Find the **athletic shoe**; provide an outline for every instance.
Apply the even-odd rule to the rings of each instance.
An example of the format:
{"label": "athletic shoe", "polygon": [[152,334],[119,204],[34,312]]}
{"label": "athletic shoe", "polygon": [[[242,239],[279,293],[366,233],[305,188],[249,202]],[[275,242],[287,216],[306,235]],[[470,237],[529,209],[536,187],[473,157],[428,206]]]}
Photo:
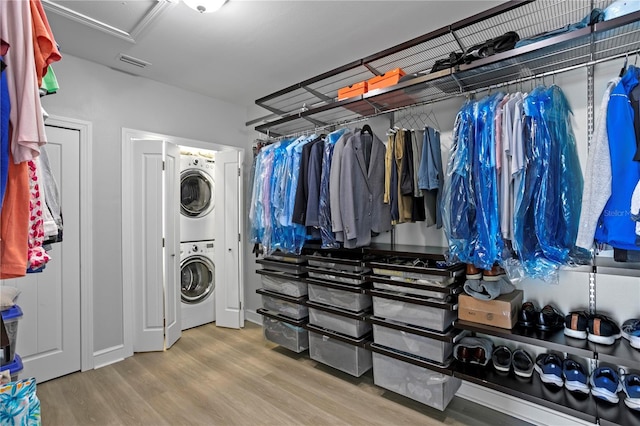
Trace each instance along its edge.
{"label": "athletic shoe", "polygon": [[529,354],[525,351],[521,349],[518,349],[513,352],[512,361],[514,372],[518,376],[528,378],[532,376],[534,368],[534,364],[533,360]]}
{"label": "athletic shoe", "polygon": [[504,345],[500,345],[494,349],[492,357],[492,361],[495,369],[502,372],[509,372],[512,364],[512,359],[513,355],[510,349]]}
{"label": "athletic shoe", "polygon": [[570,391],[588,394],[590,390],[588,382],[588,376],[583,365],[571,359],[566,358],[563,362],[563,375],[565,387]]}
{"label": "athletic shoe", "polygon": [[621,331],[617,324],[611,318],[599,314],[595,314],[588,317],[588,340],[598,344],[611,345],[616,342],[614,341],[621,337]]}
{"label": "athletic shoe", "polygon": [[636,374],[628,374],[623,377],[622,384],[625,395],[625,404],[631,409],[640,411],[640,375]]}
{"label": "athletic shoe", "polygon": [[536,326],[539,330],[546,331],[552,331],[561,328],[563,324],[564,317],[557,309],[550,305],[545,305],[538,315],[538,322]]}
{"label": "athletic shoe", "polygon": [[533,327],[537,324],[538,318],[538,311],[536,307],[532,302],[528,301],[523,304],[519,313],[518,324],[523,327]]}
{"label": "athletic shoe", "polygon": [[637,349],[640,349],[640,319],[630,319],[625,321],[622,325],[622,336],[628,340],[630,345],[631,346]]}
{"label": "athletic shoe", "polygon": [[552,353],[544,353],[537,356],[535,365],[535,369],[543,383],[552,384],[559,387],[563,387],[562,366],[562,361],[560,357]]}
{"label": "athletic shoe", "polygon": [[568,314],[565,318],[565,323],[564,334],[570,337],[580,339],[587,339],[587,332],[588,316],[587,312],[583,311],[576,311]]}
{"label": "athletic shoe", "polygon": [[600,367],[593,371],[590,380],[591,392],[594,397],[616,404],[619,402],[618,392],[622,391],[622,385],[615,370],[609,367]]}

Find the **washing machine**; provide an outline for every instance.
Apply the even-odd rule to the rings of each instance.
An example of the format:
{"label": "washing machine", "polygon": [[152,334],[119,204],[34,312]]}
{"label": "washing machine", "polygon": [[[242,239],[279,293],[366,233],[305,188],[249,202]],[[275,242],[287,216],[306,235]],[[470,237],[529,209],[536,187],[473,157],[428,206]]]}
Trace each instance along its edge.
{"label": "washing machine", "polygon": [[181,213],[180,220],[180,242],[207,241],[215,239],[214,220],[213,215],[215,199],[214,167],[215,163],[213,158],[195,155],[181,155],[180,181],[181,201],[180,209]]}
{"label": "washing machine", "polygon": [[203,241],[199,242],[180,243],[181,294],[181,313],[183,330],[215,321],[215,273],[214,252],[215,246],[214,241]]}

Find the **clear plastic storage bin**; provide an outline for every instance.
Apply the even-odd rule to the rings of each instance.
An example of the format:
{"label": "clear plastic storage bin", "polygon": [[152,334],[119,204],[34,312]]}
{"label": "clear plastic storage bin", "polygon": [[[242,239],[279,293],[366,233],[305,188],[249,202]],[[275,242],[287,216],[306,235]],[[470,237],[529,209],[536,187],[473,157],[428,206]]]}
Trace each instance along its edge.
{"label": "clear plastic storage bin", "polygon": [[374,384],[422,403],[439,410],[444,410],[450,402],[462,383],[461,379],[446,375],[403,361],[373,352],[373,366]]}
{"label": "clear plastic storage bin", "polygon": [[355,345],[339,339],[330,335],[317,332],[310,328],[309,333],[309,354],[310,358],[351,375],[358,377],[372,368],[372,355],[370,351],[360,346]]}
{"label": "clear plastic storage bin", "polygon": [[23,313],[21,309],[18,305],[14,305],[13,307],[0,311],[9,340],[10,346],[9,359],[4,359],[3,351],[0,351],[0,364],[5,364],[13,362],[14,358],[17,341],[18,329],[19,320],[23,317]]}
{"label": "clear plastic storage bin", "polygon": [[265,293],[261,293],[262,297],[262,307],[267,310],[276,312],[287,317],[294,319],[301,319],[308,316],[308,308],[303,304],[278,298]]}
{"label": "clear plastic storage bin", "polygon": [[280,277],[262,274],[262,286],[264,289],[295,297],[299,297],[307,294],[308,291],[306,282],[304,282],[285,277]]}
{"label": "clear plastic storage bin", "polygon": [[0,366],[0,371],[10,370],[9,371],[12,383],[18,380],[19,373],[23,370],[23,364],[19,355],[15,354],[13,361],[4,365]]}
{"label": "clear plastic storage bin", "polygon": [[330,271],[320,270],[319,269],[313,270],[310,269],[308,273],[309,277],[322,280],[326,280],[332,282],[354,285],[356,286],[364,284],[366,281],[364,276],[360,276],[356,275]]}
{"label": "clear plastic storage bin", "polygon": [[418,326],[427,328],[436,331],[442,332],[448,329],[457,317],[457,311],[433,307],[402,301],[373,296],[373,311],[375,316]]}
{"label": "clear plastic storage bin", "polygon": [[372,328],[370,324],[363,320],[364,313],[361,313],[360,319],[352,317],[343,316],[339,314],[318,309],[318,308],[310,305],[309,310],[309,323],[332,331],[356,338],[358,338],[370,332]]}
{"label": "clear plastic storage bin", "polygon": [[265,339],[277,344],[297,353],[299,353],[309,348],[309,341],[307,329],[272,318],[267,317],[263,317],[263,332]]}
{"label": "clear plastic storage bin", "polygon": [[371,296],[360,292],[355,292],[343,290],[335,288],[327,287],[309,282],[308,285],[308,292],[309,300],[320,303],[339,307],[354,312],[358,312],[371,307],[372,303]]}
{"label": "clear plastic storage bin", "polygon": [[430,290],[403,286],[377,282],[373,282],[373,288],[380,289],[392,291],[400,293],[415,295],[437,299],[444,299],[449,294],[447,293]]}
{"label": "clear plastic storage bin", "polygon": [[373,336],[374,342],[383,346],[390,348],[443,364],[451,358],[453,349],[453,343],[439,340],[400,330],[391,328],[376,324],[373,324]]}

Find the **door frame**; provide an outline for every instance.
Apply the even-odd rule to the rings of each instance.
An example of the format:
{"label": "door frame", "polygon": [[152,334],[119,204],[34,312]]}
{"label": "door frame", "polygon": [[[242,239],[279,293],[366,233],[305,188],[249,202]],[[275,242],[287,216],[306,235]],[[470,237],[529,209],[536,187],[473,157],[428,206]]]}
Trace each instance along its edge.
{"label": "door frame", "polygon": [[81,359],[80,371],[86,371],[94,368],[95,364],[94,354],[93,315],[93,224],[93,180],[91,171],[93,162],[92,152],[93,138],[92,122],[54,115],[49,115],[44,124],[79,131],[80,147],[79,165],[80,185],[80,285],[80,337]]}
{"label": "door frame", "polygon": [[[133,148],[129,142],[135,139],[160,139],[177,145],[208,150],[235,150],[238,154],[239,167],[243,172],[244,148],[196,140],[130,128],[122,127],[121,137],[122,173],[122,266],[123,300],[124,354],[133,355],[133,334],[134,320],[133,289],[134,281],[133,277],[134,271],[133,250],[130,244],[126,244],[132,234],[133,200],[133,192],[128,184],[132,181],[132,168]],[[239,270],[241,299],[241,320],[244,321],[245,302],[244,297],[244,267],[241,255],[240,257]],[[241,237],[241,243],[245,240],[242,226],[239,230]],[[243,204],[243,197],[241,193],[239,202]],[[242,189],[242,179],[240,178],[240,188]]]}

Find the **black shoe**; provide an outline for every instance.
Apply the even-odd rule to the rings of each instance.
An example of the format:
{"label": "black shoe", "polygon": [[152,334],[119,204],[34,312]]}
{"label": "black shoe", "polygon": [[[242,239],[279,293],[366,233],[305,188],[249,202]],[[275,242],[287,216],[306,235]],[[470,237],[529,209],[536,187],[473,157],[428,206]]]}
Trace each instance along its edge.
{"label": "black shoe", "polygon": [[614,320],[604,315],[599,314],[595,314],[588,317],[588,340],[598,344],[610,345],[614,344],[617,339],[621,337],[621,330]]}
{"label": "black shoe", "polygon": [[564,315],[551,305],[546,305],[540,312],[538,316],[538,322],[536,326],[539,330],[546,331],[551,331],[556,330],[564,326]]}
{"label": "black shoe", "polygon": [[510,371],[512,363],[512,352],[507,346],[501,345],[494,349],[492,356],[492,360],[494,367],[497,371],[506,372],[508,373]]}
{"label": "black shoe", "polygon": [[535,306],[532,302],[524,302],[519,313],[518,324],[523,327],[534,327],[537,325],[539,312]]}
{"label": "black shoe", "polygon": [[575,311],[569,313],[565,318],[564,330],[564,334],[570,337],[578,339],[587,339],[588,313],[584,311]]}

